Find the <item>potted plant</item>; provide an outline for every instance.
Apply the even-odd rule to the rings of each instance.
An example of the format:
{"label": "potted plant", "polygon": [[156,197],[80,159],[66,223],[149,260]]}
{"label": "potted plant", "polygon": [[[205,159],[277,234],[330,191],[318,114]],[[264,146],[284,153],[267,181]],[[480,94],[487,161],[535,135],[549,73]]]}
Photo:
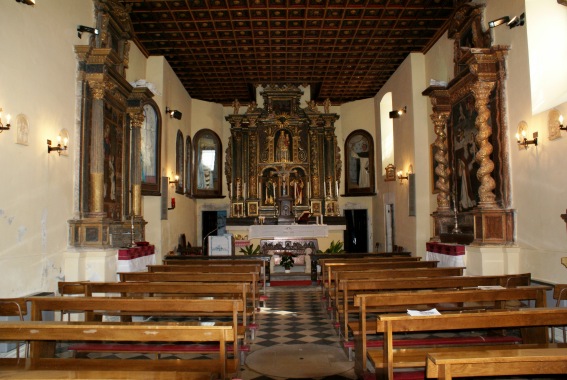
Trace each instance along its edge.
{"label": "potted plant", "polygon": [[340,240],[335,243],[334,240],[330,243],[330,247],[325,250],[324,252],[320,250],[317,251],[317,253],[344,253],[343,244]]}
{"label": "potted plant", "polygon": [[239,252],[244,254],[245,255],[258,255],[260,252],[260,245],[259,245],[254,248],[254,246],[255,245],[251,244],[241,248]]}
{"label": "potted plant", "polygon": [[296,256],[290,253],[284,253],[281,257],[280,265],[284,267],[286,273],[289,273],[292,266],[293,267],[294,266],[294,262],[293,258]]}

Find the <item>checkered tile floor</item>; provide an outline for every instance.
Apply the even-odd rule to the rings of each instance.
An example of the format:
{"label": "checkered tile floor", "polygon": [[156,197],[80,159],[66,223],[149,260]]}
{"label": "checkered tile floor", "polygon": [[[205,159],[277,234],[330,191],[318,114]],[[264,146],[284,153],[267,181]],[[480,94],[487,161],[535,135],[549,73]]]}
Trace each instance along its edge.
{"label": "checkered tile floor", "polygon": [[[322,306],[320,287],[310,286],[312,287],[272,287],[267,289],[269,297],[267,303],[258,316],[259,328],[255,338],[251,344],[251,352],[264,348],[280,344],[300,344],[310,343],[341,348],[339,338]],[[238,377],[244,380],[258,380],[281,379],[266,376],[256,373],[244,364]],[[325,378],[334,380],[351,379],[357,379],[353,369],[347,373]]]}

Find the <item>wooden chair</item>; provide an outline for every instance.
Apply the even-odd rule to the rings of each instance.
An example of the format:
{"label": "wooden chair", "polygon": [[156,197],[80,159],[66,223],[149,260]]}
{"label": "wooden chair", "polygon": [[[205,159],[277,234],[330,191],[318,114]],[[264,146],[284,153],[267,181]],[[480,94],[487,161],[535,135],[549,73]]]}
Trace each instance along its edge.
{"label": "wooden chair", "polygon": [[[59,295],[64,296],[85,296],[86,289],[85,282],[58,282],[58,291]],[[64,315],[67,315],[67,321],[70,321],[71,317],[71,314],[75,313],[76,314],[82,314],[82,311],[62,310],[60,312],[60,320],[63,321],[64,319]]]}
{"label": "wooden chair", "polygon": [[[7,317],[19,317],[20,322],[24,320],[24,316],[27,315],[27,304],[24,298],[11,298],[9,299],[0,299],[0,316]],[[16,353],[18,360],[20,357],[20,343],[22,342],[17,342],[17,346]],[[24,357],[26,357],[28,352],[28,343],[26,340],[25,345],[25,352]]]}
{"label": "wooden chair", "polygon": [[[561,302],[567,300],[567,284],[556,284],[554,287],[553,297],[556,301],[555,307],[561,307]],[[560,326],[556,328],[561,329],[562,337],[562,342],[567,342],[567,331],[566,326]],[[551,338],[552,342],[556,342],[555,332],[552,329],[551,334]]]}

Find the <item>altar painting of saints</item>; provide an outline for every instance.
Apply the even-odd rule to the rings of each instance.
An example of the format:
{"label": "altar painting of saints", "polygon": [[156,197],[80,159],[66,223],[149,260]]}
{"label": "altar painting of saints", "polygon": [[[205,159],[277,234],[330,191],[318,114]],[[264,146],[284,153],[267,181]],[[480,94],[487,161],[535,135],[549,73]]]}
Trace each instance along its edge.
{"label": "altar painting of saints", "polygon": [[290,162],[290,133],[283,130],[281,130],[276,140],[276,162]]}
{"label": "altar painting of saints", "polygon": [[480,184],[476,176],[478,168],[475,159],[477,150],[476,146],[475,137],[476,129],[474,125],[476,117],[476,112],[474,108],[474,101],[471,97],[467,97],[453,107],[453,129],[454,175],[455,195],[454,206],[460,211],[470,210],[477,205],[477,192]]}

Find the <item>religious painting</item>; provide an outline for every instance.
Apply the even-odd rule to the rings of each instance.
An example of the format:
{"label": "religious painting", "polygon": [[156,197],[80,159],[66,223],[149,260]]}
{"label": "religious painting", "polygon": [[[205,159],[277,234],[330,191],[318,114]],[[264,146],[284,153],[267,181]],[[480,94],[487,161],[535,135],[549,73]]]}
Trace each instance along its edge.
{"label": "religious painting", "polygon": [[187,197],[191,197],[191,178],[192,156],[192,147],[191,140],[190,136],[187,136],[185,144],[185,160],[184,181],[185,185],[184,190]]}
{"label": "religious painting", "polygon": [[196,198],[217,198],[222,197],[221,178],[221,159],[222,145],[219,137],[214,131],[207,129],[202,129],[197,132],[193,138],[193,153],[194,157],[192,171],[192,196]]}
{"label": "religious painting", "polygon": [[474,105],[474,98],[472,94],[469,94],[460,101],[453,105],[451,116],[452,131],[453,159],[453,177],[454,185],[453,189],[454,201],[456,201],[458,211],[466,211],[471,209],[478,204],[478,188],[480,185],[476,175],[479,166],[475,162],[475,157],[477,150],[475,139],[477,132],[475,126],[475,122],[477,115]]}
{"label": "religious painting", "polygon": [[232,208],[231,217],[244,217],[244,203],[240,202],[236,202],[232,204]]}
{"label": "religious painting", "polygon": [[180,194],[184,194],[184,157],[184,140],[183,133],[178,129],[176,140],[176,173],[175,173],[177,181],[175,185],[175,192]]}
{"label": "religious painting", "polygon": [[[469,92],[453,104],[450,118],[449,139],[450,144],[452,172],[452,193],[456,203],[456,207],[459,212],[471,210],[477,206],[480,201],[479,192],[480,182],[477,175],[479,164],[476,160],[478,149],[476,141],[478,131],[475,125],[478,113],[475,108],[475,101],[473,93]],[[503,202],[504,186],[503,181],[502,150],[500,124],[499,98],[495,89],[491,94],[488,101],[488,108],[490,112],[490,117],[487,121],[493,131],[488,141],[492,146],[492,151],[490,158],[495,166],[491,174],[495,182],[494,194],[497,202]]]}
{"label": "religious painting", "polygon": [[277,115],[278,114],[291,114],[292,110],[292,99],[272,99],[271,102],[271,108],[273,112]]}
{"label": "religious painting", "polygon": [[356,196],[375,195],[374,170],[374,144],[372,136],[366,131],[362,130],[357,130],[349,134],[345,142],[345,196]]}
{"label": "religious painting", "polygon": [[312,200],[311,203],[310,210],[313,216],[320,216],[322,213],[322,202],[318,200]]}
{"label": "religious painting", "polygon": [[396,167],[392,164],[388,164],[385,168],[385,175],[384,180],[385,182],[396,181]]}
{"label": "religious painting", "polygon": [[247,205],[247,215],[250,216],[257,216],[259,215],[258,202],[248,202]]}
{"label": "religious painting", "polygon": [[160,177],[161,169],[160,165],[161,127],[161,120],[158,112],[153,104],[148,103],[143,106],[144,121],[140,129],[141,143],[141,183],[142,195],[160,195]]}

